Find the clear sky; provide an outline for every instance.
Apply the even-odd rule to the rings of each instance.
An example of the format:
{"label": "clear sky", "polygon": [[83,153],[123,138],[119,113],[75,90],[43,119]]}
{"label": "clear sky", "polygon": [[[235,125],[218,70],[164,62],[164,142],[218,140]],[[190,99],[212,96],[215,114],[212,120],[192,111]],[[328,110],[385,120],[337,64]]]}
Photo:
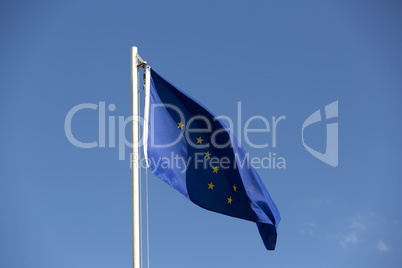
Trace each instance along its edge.
{"label": "clear sky", "polygon": [[[276,127],[276,148],[272,143],[272,133],[250,133],[250,139],[257,144],[269,143],[267,148],[251,148],[242,136],[243,146],[251,157],[264,158],[274,154],[286,160],[286,169],[261,168],[257,170],[282,215],[276,251],[266,252],[255,224],[201,209],[149,173],[151,267],[400,267],[402,263],[401,157],[402,35],[402,4],[397,1],[84,1],[6,1],[0,2],[0,108],[1,114],[0,151],[0,267],[14,268],[25,267],[131,267],[131,175],[127,148],[124,160],[119,160],[119,148],[110,146],[108,132],[105,148],[78,149],[66,137],[64,126],[66,115],[74,106],[84,103],[115,105],[115,111],[106,110],[106,119],[130,116],[130,48],[138,45],[140,55],[159,73],[192,96],[216,114],[229,116],[234,122],[235,129],[244,127],[246,119],[259,114],[272,122],[272,117],[287,116]],[[302,123],[316,111],[337,100],[339,116],[329,121],[339,125],[339,164],[334,168],[312,156],[302,144]],[[98,141],[98,111],[87,109],[76,114],[71,125],[74,136],[82,142]],[[304,130],[304,142],[316,151],[325,152],[327,122],[322,112],[323,120]],[[125,130],[115,132],[116,146],[120,140],[118,135],[130,137],[130,128],[128,124]],[[238,102],[241,102],[242,123],[238,121]],[[263,126],[255,122],[255,128]]]}

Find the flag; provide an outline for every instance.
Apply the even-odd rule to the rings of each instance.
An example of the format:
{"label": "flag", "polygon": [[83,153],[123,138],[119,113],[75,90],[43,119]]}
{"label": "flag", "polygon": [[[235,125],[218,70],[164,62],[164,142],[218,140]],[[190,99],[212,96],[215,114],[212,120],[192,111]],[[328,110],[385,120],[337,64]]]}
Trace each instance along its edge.
{"label": "flag", "polygon": [[146,158],[149,169],[162,180],[178,191],[191,201],[201,207],[212,211],[254,222],[256,223],[266,249],[275,250],[277,235],[277,229],[280,219],[279,212],[263,183],[252,166],[247,155],[237,140],[227,128],[210,112],[206,108],[151,69],[150,85],[146,92],[144,141]]}

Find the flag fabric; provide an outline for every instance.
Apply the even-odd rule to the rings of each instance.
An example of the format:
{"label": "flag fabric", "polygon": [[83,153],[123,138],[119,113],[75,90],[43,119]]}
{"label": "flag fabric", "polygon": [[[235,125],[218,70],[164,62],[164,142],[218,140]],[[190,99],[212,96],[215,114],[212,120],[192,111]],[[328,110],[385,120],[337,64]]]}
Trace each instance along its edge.
{"label": "flag fabric", "polygon": [[210,112],[202,105],[173,85],[151,69],[150,85],[146,93],[145,130],[145,153],[149,169],[157,176],[197,205],[208,210],[251,221],[256,223],[266,249],[275,250],[277,235],[277,229],[280,219],[279,212],[263,183],[251,164],[248,156],[232,133]]}

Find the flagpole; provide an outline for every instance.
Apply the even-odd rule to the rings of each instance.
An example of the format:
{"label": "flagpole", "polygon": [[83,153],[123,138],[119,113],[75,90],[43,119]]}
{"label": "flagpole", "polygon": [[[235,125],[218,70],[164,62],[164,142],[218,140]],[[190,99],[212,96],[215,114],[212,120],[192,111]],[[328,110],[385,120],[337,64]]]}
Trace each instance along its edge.
{"label": "flagpole", "polygon": [[140,268],[140,223],[139,200],[139,173],[140,169],[139,162],[139,130],[138,126],[139,118],[139,111],[138,102],[139,98],[138,79],[138,65],[137,67],[138,59],[138,51],[137,47],[133,46],[131,51],[132,53],[132,59],[131,68],[132,76],[131,80],[132,98],[132,157],[131,156],[132,162],[132,212],[132,242],[133,268]]}

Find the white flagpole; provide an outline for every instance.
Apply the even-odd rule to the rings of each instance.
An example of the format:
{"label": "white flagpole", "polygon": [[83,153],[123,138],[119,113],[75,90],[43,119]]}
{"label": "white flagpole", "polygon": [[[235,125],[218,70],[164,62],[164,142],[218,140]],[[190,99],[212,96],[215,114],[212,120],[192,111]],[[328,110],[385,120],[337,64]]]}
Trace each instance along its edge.
{"label": "white flagpole", "polygon": [[139,98],[138,77],[138,65],[138,51],[137,47],[133,46],[132,49],[132,66],[131,64],[132,78],[131,84],[132,90],[132,144],[133,142],[132,151],[132,193],[132,240],[133,268],[140,268],[140,234],[139,189],[139,174],[140,170],[139,161],[139,131],[138,127],[139,117],[139,111],[138,102]]}

